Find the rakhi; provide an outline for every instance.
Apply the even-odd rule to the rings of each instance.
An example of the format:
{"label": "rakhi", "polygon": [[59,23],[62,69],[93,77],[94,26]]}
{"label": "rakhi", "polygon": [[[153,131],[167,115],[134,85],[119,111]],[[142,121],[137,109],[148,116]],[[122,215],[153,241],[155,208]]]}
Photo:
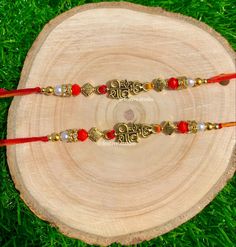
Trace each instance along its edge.
{"label": "rakhi", "polygon": [[78,141],[83,142],[88,139],[95,142],[102,138],[106,140],[114,140],[119,143],[137,143],[140,138],[146,138],[153,134],[163,133],[167,135],[170,135],[174,133],[180,133],[184,134],[189,133],[196,133],[199,131],[213,130],[217,130],[226,127],[231,127],[236,126],[236,122],[218,123],[187,121],[172,122],[170,121],[165,121],[160,124],[153,124],[127,123],[119,123],[115,125],[113,129],[109,130],[102,131],[95,127],[91,128],[88,132],[84,129],[70,129],[63,131],[59,133],[53,133],[47,136],[24,138],[20,138],[4,140],[0,140],[0,146],[5,146],[23,143],[35,142],[39,141],[46,142],[51,141],[53,142],[62,141],[67,143],[78,142]]}
{"label": "rakhi", "polygon": [[229,82],[229,80],[236,78],[236,72],[231,74],[222,74],[207,79],[195,78],[197,79],[188,78],[184,76],[175,78],[176,77],[172,77],[168,79],[164,79],[158,78],[151,81],[153,82],[146,82],[123,80],[109,80],[106,84],[95,86],[89,83],[86,83],[82,86],[75,84],[67,84],[57,85],[53,87],[49,86],[44,88],[37,87],[33,88],[29,88],[14,90],[9,91],[0,87],[0,98],[12,97],[13,96],[18,96],[36,93],[47,95],[53,95],[63,97],[77,96],[82,93],[86,97],[91,95],[95,93],[99,95],[106,95],[110,98],[115,99],[123,99],[130,98],[130,96],[136,95],[141,92],[145,92],[149,91],[153,89],[158,92],[162,91],[163,89],[172,90],[176,90],[185,89],[189,87],[196,87],[204,84],[219,83],[226,86]]}

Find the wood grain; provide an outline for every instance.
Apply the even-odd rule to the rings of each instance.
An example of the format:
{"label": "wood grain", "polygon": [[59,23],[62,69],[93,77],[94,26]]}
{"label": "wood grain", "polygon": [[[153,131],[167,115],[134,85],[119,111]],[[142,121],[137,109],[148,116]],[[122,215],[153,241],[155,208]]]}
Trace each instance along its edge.
{"label": "wood grain", "polygon": [[[96,144],[91,142],[71,144],[57,143],[44,143],[24,144],[7,148],[7,156],[11,174],[16,186],[25,202],[36,215],[58,227],[60,231],[69,236],[81,239],[91,244],[107,245],[113,242],[132,244],[157,236],[171,230],[195,215],[209,203],[235,171],[234,147],[235,143],[235,128],[227,129],[194,135],[153,136],[139,144],[130,146],[110,145],[102,141]],[[26,58],[18,88],[53,85],[64,83],[81,83],[90,82],[97,85],[114,78],[146,81],[158,77],[167,77],[185,75],[193,78],[199,76],[205,78],[222,73],[235,72],[235,53],[224,38],[206,25],[191,18],[165,11],[159,8],[152,8],[126,3],[117,2],[84,5],[75,8],[57,17],[46,25],[34,43]],[[117,101],[101,96],[66,98],[49,97],[41,95],[33,95],[15,98],[9,110],[8,127],[8,138],[43,135],[70,128],[90,128],[95,126],[101,129],[108,129],[118,122],[129,121],[152,123],[168,120],[190,120],[219,122],[235,120],[235,80],[228,85],[208,85],[197,88],[163,93],[151,92],[139,95],[129,101]]]}

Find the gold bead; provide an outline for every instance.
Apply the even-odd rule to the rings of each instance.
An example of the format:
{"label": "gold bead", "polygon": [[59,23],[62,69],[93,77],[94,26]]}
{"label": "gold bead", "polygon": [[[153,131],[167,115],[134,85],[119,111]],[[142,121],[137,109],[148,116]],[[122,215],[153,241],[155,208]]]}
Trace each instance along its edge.
{"label": "gold bead", "polygon": [[150,90],[154,88],[154,83],[150,82],[145,84],[145,88],[146,90]]}
{"label": "gold bead", "polygon": [[214,127],[215,126],[211,123],[207,123],[207,130],[212,130]]}
{"label": "gold bead", "polygon": [[54,91],[53,87],[50,86],[46,88],[45,93],[48,94],[48,95],[53,93]]}
{"label": "gold bead", "polygon": [[54,138],[55,141],[59,141],[60,139],[60,138],[59,134],[56,134]]}
{"label": "gold bead", "polygon": [[48,138],[49,140],[54,142],[55,141],[59,141],[60,139],[60,135],[57,133],[52,133],[52,134],[48,136]]}
{"label": "gold bead", "polygon": [[200,86],[202,83],[203,85],[203,79],[199,78],[195,78],[197,79],[194,81],[196,81],[195,85]]}

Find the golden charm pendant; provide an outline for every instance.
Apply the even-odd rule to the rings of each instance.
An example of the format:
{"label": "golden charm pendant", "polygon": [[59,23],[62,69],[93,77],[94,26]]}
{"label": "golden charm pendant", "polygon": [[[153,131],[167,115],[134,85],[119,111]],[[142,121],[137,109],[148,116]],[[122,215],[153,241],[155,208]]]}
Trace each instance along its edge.
{"label": "golden charm pendant", "polygon": [[134,81],[122,80],[121,81],[117,80],[112,80],[107,83],[108,85],[108,97],[115,99],[126,99],[133,95],[137,95],[139,93],[143,91],[145,91],[142,83],[138,81]]}
{"label": "golden charm pendant", "polygon": [[152,125],[139,124],[131,123],[118,123],[114,128],[116,132],[116,141],[119,143],[137,143],[140,137],[141,138],[145,138],[149,136],[154,133],[155,133],[155,131]]}

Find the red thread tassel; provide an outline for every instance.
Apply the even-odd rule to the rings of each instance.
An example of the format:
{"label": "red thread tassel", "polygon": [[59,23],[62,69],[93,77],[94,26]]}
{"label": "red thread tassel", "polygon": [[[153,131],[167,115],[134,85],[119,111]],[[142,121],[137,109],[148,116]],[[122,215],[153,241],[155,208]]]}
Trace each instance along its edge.
{"label": "red thread tassel", "polygon": [[37,87],[33,88],[28,88],[24,89],[12,90],[9,91],[3,88],[0,88],[0,98],[4,98],[16,96],[26,95],[35,93],[39,93],[41,92],[41,88],[40,87]]}
{"label": "red thread tassel", "polygon": [[208,83],[215,83],[219,82],[228,81],[232,79],[235,79],[236,77],[236,73],[231,73],[233,74],[222,74],[212,77],[208,79],[207,80]]}
{"label": "red thread tassel", "polygon": [[13,145],[17,144],[26,143],[42,141],[43,142],[48,142],[48,137],[46,136],[42,136],[40,137],[21,138],[9,139],[4,140],[0,140],[0,147],[5,146]]}
{"label": "red thread tassel", "polygon": [[236,126],[236,122],[225,122],[227,123],[222,123],[220,124],[221,128],[226,127],[232,127]]}

